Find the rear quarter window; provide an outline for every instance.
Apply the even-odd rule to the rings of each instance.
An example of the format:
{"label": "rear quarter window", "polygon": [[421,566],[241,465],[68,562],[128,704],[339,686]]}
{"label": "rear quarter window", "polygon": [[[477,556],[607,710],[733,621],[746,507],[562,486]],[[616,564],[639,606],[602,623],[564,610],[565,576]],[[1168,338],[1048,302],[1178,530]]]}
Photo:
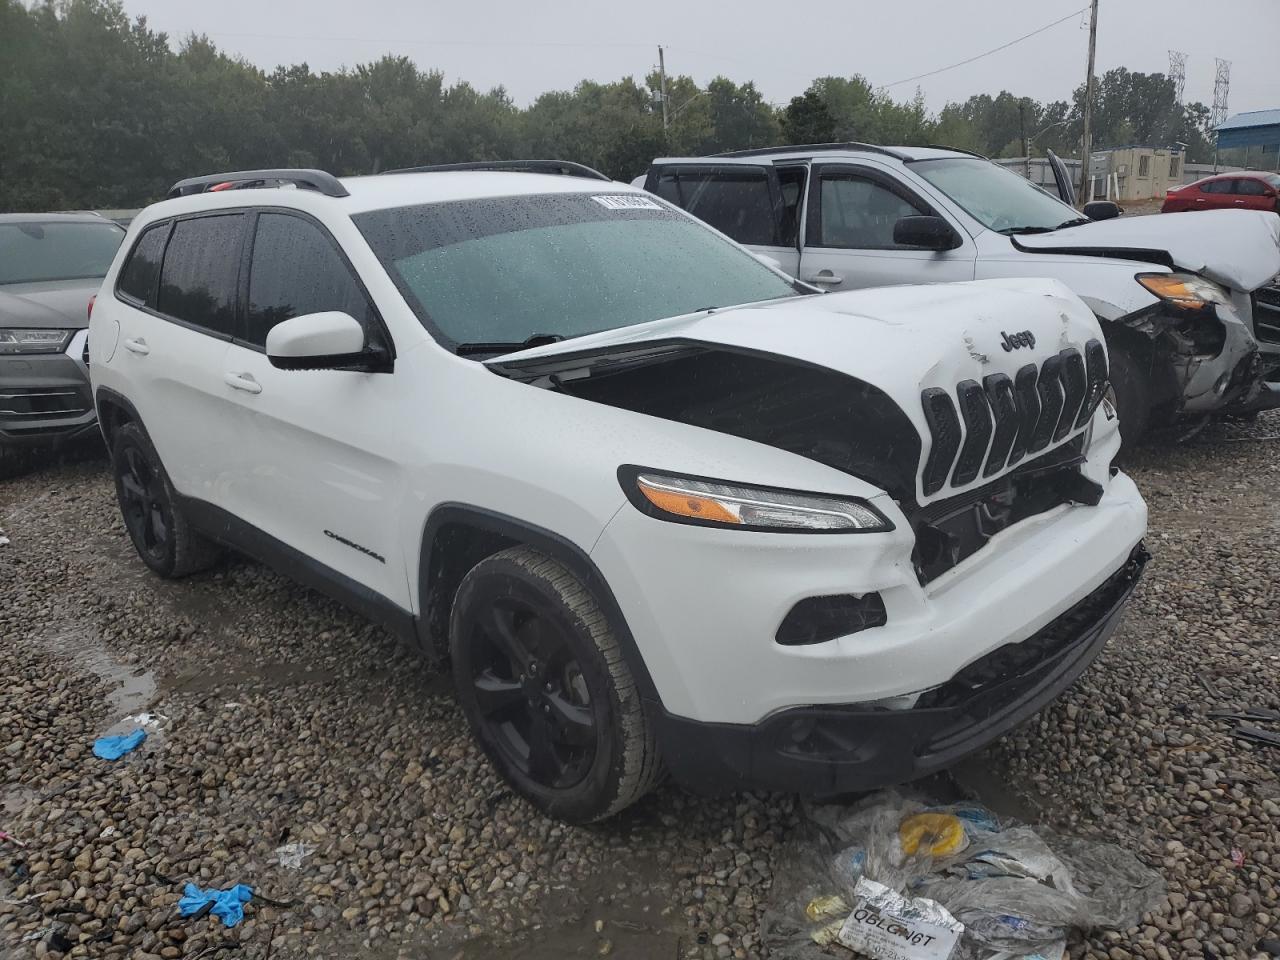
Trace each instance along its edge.
{"label": "rear quarter window", "polygon": [[142,305],[152,305],[164,250],[164,244],[170,225],[168,221],[145,228],[129,254],[117,280],[117,292],[130,300]]}

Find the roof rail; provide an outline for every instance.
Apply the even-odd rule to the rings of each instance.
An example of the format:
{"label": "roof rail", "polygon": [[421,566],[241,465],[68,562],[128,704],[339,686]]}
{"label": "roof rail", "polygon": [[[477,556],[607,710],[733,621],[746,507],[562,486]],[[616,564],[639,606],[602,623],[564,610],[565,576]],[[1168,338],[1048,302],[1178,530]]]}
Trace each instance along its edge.
{"label": "roof rail", "polygon": [[978,152],[943,144],[921,144],[920,147],[931,149],[947,150],[953,152],[967,155],[986,160],[991,158]]}
{"label": "roof rail", "polygon": [[223,189],[236,189],[251,186],[278,186],[284,184],[292,184],[299,188],[314,190],[326,196],[337,198],[350,196],[348,190],[332,175],[324,171],[313,169],[293,169],[281,168],[228,172],[189,178],[176,182],[168,193],[167,199],[206,192],[222,184],[229,184]]}
{"label": "roof rail", "polygon": [[559,160],[498,160],[426,165],[382,171],[383,174],[394,174],[461,171],[497,171],[541,173],[588,178],[612,182],[610,177],[592,168],[576,162]]}
{"label": "roof rail", "polygon": [[861,142],[840,142],[836,143],[785,145],[763,148],[758,148],[718,153],[712,156],[731,158],[759,156],[777,153],[803,153],[849,151],[857,151],[877,153],[890,156],[900,160],[907,160],[907,155],[887,147]]}

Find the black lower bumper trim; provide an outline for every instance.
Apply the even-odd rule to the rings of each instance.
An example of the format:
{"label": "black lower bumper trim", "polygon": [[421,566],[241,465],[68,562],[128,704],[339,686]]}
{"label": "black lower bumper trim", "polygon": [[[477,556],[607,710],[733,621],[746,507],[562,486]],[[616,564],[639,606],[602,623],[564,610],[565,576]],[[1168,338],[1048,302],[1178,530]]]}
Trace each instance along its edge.
{"label": "black lower bumper trim", "polygon": [[1024,642],[1008,644],[967,666],[946,684],[923,695],[913,709],[892,710],[868,704],[805,707],[786,710],[757,725],[703,723],[663,713],[658,717],[660,746],[667,767],[679,783],[701,793],[722,793],[740,789],[763,789],[810,794],[829,794],[870,790],[911,780],[951,765],[1025,721],[1073,683],[1094,660],[1119,623],[1124,604],[1136,586],[1149,555],[1139,543],[1125,564],[1089,595]]}

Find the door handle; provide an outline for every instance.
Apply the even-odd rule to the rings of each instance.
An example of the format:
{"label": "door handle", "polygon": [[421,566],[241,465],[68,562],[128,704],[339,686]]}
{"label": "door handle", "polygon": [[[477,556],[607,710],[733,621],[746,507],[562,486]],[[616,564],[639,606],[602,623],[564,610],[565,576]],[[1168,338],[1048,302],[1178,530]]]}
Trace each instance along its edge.
{"label": "door handle", "polygon": [[800,278],[805,282],[834,286],[843,283],[843,278],[835,275],[827,270],[823,272],[812,276]]}
{"label": "door handle", "polygon": [[238,373],[226,372],[224,376],[224,382],[232,388],[256,395],[262,393],[262,386],[249,373]]}
{"label": "door handle", "polygon": [[126,349],[138,355],[145,356],[150,353],[150,349],[146,342],[143,338],[130,338],[124,340],[124,345]]}

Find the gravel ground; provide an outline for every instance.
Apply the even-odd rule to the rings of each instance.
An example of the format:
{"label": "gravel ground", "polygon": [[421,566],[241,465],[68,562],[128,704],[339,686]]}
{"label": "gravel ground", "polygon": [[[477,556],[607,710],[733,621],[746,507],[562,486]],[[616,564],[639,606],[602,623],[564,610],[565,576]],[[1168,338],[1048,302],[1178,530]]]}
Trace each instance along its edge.
{"label": "gravel ground", "polygon": [[[399,649],[389,636],[336,605],[244,560],[175,584],[153,578],[131,552],[103,463],[90,460],[46,468],[0,487],[0,631],[0,826],[27,846],[0,841],[0,957],[236,957],[257,960],[363,955],[375,958],[754,957],[777,850],[801,820],[797,801],[773,794],[702,800],[667,785],[614,821],[590,828],[564,827],[510,795],[471,740],[443,676]],[[1264,956],[1268,938],[1280,938],[1280,750],[1233,739],[1233,721],[1208,717],[1211,708],[1280,707],[1280,644],[1272,627],[1278,588],[1268,565],[1276,534],[1280,415],[1265,415],[1254,424],[1212,428],[1185,445],[1149,448],[1129,467],[1150,501],[1152,562],[1121,630],[1095,667],[1054,706],[959,769],[949,786],[1073,833],[1116,841],[1165,873],[1169,902],[1137,927],[1071,945],[1074,957]],[[177,918],[175,905],[187,880],[214,887],[244,882],[280,905],[253,902],[239,928]],[[141,749],[112,765],[91,756],[92,740],[142,710],[163,717]],[[277,847],[300,842],[310,851],[298,867],[280,864]]]}

